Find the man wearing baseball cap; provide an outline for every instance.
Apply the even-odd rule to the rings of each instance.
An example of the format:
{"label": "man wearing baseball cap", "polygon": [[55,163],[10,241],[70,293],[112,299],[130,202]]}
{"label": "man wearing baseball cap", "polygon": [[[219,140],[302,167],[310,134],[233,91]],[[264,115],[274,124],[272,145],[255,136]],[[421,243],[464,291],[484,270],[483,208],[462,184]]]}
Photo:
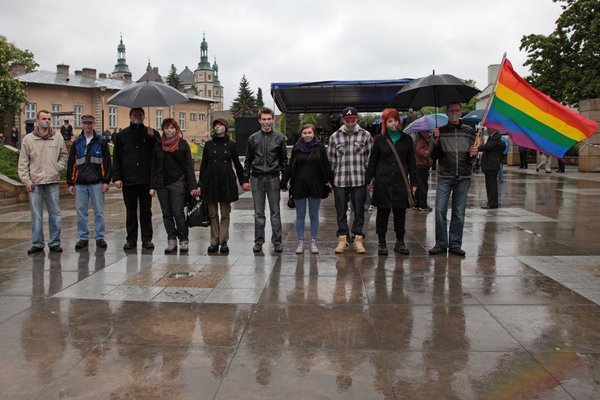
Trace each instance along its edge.
{"label": "man wearing baseball cap", "polygon": [[67,181],[69,193],[75,195],[77,216],[78,218],[77,227],[79,239],[75,246],[75,250],[81,250],[87,247],[89,239],[88,216],[88,206],[91,201],[94,214],[95,239],[97,248],[107,248],[104,238],[105,233],[104,216],[104,193],[108,191],[111,178],[111,161],[108,144],[101,134],[94,130],[95,118],[91,115],[84,115],[81,117],[83,128],[83,132],[75,141],[71,147],[67,167]]}
{"label": "man wearing baseball cap", "polygon": [[[370,133],[358,125],[359,116],[355,107],[347,107],[342,112],[341,118],[343,125],[335,132],[331,136],[329,140],[328,155],[334,174],[334,197],[336,209],[338,230],[337,229],[338,244],[335,250],[337,254],[343,253],[348,247],[348,235],[353,235],[353,248],[358,253],[363,255],[366,251],[363,244],[364,205],[367,193],[366,189],[365,174],[372,145],[372,139]],[[350,231],[346,215],[349,201],[351,202],[354,213],[354,220]]]}

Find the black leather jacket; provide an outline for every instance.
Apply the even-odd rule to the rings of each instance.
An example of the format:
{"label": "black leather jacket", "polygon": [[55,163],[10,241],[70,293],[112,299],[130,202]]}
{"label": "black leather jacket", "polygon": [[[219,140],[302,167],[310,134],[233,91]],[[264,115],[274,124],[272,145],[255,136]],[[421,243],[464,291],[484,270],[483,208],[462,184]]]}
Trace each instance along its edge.
{"label": "black leather jacket", "polygon": [[272,131],[266,134],[261,130],[251,135],[248,140],[245,160],[244,165],[244,175],[247,180],[250,176],[279,175],[287,166],[287,151],[284,137],[280,132]]}
{"label": "black leather jacket", "polygon": [[470,126],[461,123],[458,125],[449,124],[439,128],[440,134],[438,141],[433,144],[431,155],[433,160],[438,160],[438,176],[446,178],[455,178],[459,179],[470,178],[472,170],[472,163],[475,158],[470,156],[470,147],[475,143],[475,132]]}

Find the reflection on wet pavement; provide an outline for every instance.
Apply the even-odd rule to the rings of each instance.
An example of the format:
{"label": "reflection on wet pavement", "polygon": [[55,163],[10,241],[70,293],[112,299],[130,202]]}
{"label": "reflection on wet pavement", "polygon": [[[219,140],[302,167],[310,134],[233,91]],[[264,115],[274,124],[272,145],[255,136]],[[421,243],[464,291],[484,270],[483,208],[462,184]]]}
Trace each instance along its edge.
{"label": "reflection on wet pavement", "polygon": [[331,198],[324,201],[321,210],[320,255],[295,255],[294,211],[282,206],[285,251],[278,255],[266,244],[258,255],[252,254],[253,224],[251,199],[246,193],[233,207],[229,256],[207,255],[209,232],[205,228],[191,229],[190,255],[162,255],[166,240],[158,204],[154,204],[155,251],[122,252],[124,211],[119,190],[111,191],[107,199],[107,250],[96,249],[92,240],[89,250],[75,253],[76,223],[73,198],[62,198],[64,254],[25,255],[29,243],[28,205],[13,206],[0,212],[0,355],[0,399],[98,398],[125,399],[379,399],[600,399],[600,246],[597,239],[600,176],[565,174],[559,177],[528,174],[510,168],[500,192],[501,209],[485,211],[478,206],[486,201],[483,176],[476,176],[471,187],[464,236],[465,259],[449,255],[430,257],[426,251],[434,242],[433,213],[407,212],[407,244],[412,256],[376,257],[375,210],[366,214],[366,255],[335,255],[335,212]]}

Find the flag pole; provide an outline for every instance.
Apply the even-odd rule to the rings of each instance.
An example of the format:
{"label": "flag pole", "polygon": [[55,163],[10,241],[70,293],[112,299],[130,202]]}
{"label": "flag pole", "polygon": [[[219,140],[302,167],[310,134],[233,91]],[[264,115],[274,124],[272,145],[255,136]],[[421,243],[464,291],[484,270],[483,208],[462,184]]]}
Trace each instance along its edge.
{"label": "flag pole", "polygon": [[476,136],[476,143],[481,141],[481,133],[482,127],[487,117],[492,100],[495,95],[499,81],[499,78],[504,64],[506,60],[506,51],[503,55],[499,70],[496,78],[492,92],[488,98],[486,106],[483,113],[481,121],[480,121]]}

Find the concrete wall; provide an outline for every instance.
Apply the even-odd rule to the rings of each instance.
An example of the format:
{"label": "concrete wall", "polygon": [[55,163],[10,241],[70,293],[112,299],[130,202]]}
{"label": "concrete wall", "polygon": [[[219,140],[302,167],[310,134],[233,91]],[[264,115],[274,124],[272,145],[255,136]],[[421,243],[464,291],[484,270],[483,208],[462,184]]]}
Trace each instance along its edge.
{"label": "concrete wall", "polygon": [[[580,144],[579,153],[579,171],[584,172],[600,172],[600,136],[598,134],[599,130],[597,129],[596,133]],[[579,107],[579,112],[588,118],[600,122],[600,99],[580,100]],[[599,147],[590,146],[590,144],[599,146]]]}

